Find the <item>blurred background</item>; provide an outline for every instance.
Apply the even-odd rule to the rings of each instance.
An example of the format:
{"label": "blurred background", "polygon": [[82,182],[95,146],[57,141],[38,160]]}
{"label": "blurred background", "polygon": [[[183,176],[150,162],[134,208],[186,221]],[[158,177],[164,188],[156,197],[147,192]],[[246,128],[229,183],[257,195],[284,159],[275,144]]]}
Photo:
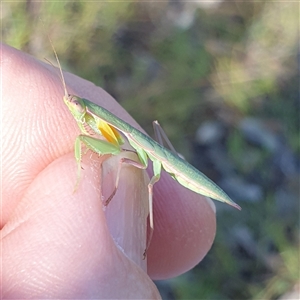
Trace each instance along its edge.
{"label": "blurred background", "polygon": [[46,58],[56,63],[47,35],[52,39],[63,68],[104,88],[132,115],[149,134],[153,134],[152,121],[158,119],[176,149],[190,162],[218,184],[243,208],[240,212],[216,201],[218,222],[217,235],[213,247],[204,260],[191,271],[173,279],[156,282],[163,299],[297,299],[299,295],[299,182],[300,175],[299,110],[299,3],[262,1],[221,1],[109,2],[37,2],[31,1],[2,3],[2,39],[5,43],[22,50],[42,60]]}

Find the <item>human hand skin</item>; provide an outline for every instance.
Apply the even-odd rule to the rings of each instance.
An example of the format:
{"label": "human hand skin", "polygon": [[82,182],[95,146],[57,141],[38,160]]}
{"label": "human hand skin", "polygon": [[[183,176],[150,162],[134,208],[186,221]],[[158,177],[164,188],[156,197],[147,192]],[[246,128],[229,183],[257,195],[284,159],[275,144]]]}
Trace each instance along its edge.
{"label": "human hand skin", "polygon": [[[81,298],[159,299],[160,295],[151,279],[164,279],[176,276],[190,269],[202,260],[212,245],[216,228],[214,205],[204,197],[196,194],[183,187],[164,172],[160,180],[154,187],[154,234],[147,256],[147,263],[141,259],[146,240],[145,225],[145,211],[148,197],[147,182],[143,171],[130,167],[122,169],[119,189],[107,208],[103,209],[99,185],[104,184],[104,194],[108,195],[115,182],[115,170],[118,165],[119,157],[99,157],[88,153],[83,156],[81,179],[77,191],[73,193],[76,180],[77,167],[74,156],[74,143],[76,136],[80,133],[76,123],[63,101],[63,88],[56,69],[6,45],[2,45],[1,53],[2,91],[2,147],[1,186],[2,192],[1,215],[1,245],[2,251],[1,298]],[[65,73],[69,92],[90,100],[106,108],[119,117],[140,129],[134,120],[104,90],[74,75]],[[99,177],[101,161],[104,161],[103,176]]]}

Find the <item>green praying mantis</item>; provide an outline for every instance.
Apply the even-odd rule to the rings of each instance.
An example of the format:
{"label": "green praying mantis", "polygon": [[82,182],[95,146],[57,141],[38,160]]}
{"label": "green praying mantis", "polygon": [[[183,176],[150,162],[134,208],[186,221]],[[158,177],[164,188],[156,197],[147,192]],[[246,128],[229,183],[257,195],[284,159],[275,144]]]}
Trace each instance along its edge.
{"label": "green praying mantis", "polygon": [[[56,52],[50,39],[49,39],[57,61],[64,90],[64,95],[63,100],[76,121],[81,132],[77,137],[75,141],[75,157],[78,169],[75,190],[79,183],[81,175],[81,163],[82,149],[81,144],[83,143],[85,147],[100,155],[110,154],[117,155],[123,151],[131,151],[122,148],[125,137],[136,153],[138,157],[139,162],[124,157],[120,159],[118,167],[114,189],[110,196],[103,204],[107,206],[117,191],[121,169],[123,164],[127,164],[142,169],[147,169],[149,158],[153,163],[153,176],[148,184],[149,196],[149,218],[150,232],[147,245],[144,254],[145,259],[147,250],[150,244],[154,229],[153,212],[153,185],[160,180],[162,169],[169,173],[171,177],[183,186],[197,193],[228,204],[240,210],[240,206],[231,200],[229,196],[219,187],[202,173],[180,157],[172,147],[167,137],[156,120],[154,123],[154,128],[158,137],[159,143],[102,107],[97,105],[90,101],[76,96],[68,94],[61,66]],[[163,146],[162,139],[164,139],[172,150],[170,151]]]}

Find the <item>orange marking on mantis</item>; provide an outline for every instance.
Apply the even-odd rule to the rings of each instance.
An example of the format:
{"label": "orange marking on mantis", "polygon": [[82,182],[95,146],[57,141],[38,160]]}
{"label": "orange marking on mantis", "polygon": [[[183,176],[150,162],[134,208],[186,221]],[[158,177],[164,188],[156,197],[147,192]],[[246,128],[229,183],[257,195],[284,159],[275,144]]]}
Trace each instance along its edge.
{"label": "orange marking on mantis", "polygon": [[101,133],[107,141],[117,146],[124,143],[121,135],[120,134],[116,129],[111,126],[106,122],[100,119],[97,125],[98,128]]}

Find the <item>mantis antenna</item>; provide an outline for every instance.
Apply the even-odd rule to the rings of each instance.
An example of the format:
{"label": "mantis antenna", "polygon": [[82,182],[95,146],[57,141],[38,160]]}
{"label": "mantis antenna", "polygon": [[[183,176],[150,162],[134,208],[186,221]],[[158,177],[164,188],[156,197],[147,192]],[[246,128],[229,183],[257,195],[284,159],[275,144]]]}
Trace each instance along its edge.
{"label": "mantis antenna", "polygon": [[[50,43],[52,48],[55,55],[56,60],[59,67],[59,69],[61,81],[63,85],[65,96],[66,97],[68,97],[68,94],[65,81],[62,70],[60,62],[58,58],[58,56],[51,39],[49,35],[48,34],[48,39]],[[52,66],[54,65],[50,62],[50,63]],[[47,61],[49,62],[48,59]]]}

